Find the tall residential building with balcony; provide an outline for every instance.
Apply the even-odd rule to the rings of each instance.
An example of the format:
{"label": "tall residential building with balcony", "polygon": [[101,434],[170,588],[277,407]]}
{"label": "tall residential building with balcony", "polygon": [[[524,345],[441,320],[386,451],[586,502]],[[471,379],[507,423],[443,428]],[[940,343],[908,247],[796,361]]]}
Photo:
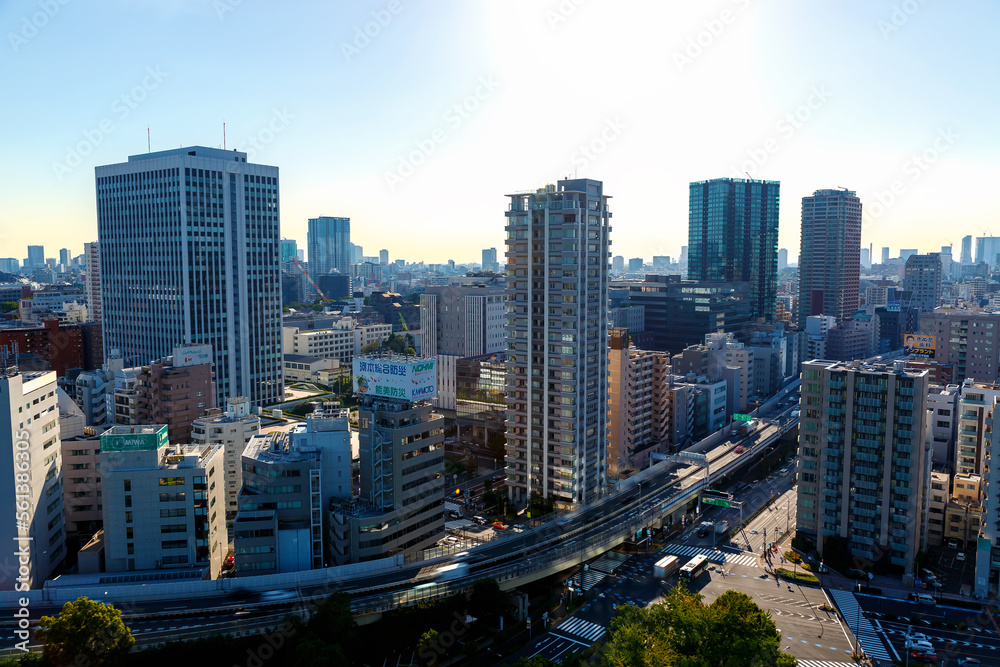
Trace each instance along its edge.
{"label": "tall residential building with balcony", "polygon": [[63,465],[60,441],[60,416],[58,406],[56,372],[20,372],[8,348],[0,352],[0,443],[3,453],[0,457],[0,475],[4,482],[0,487],[0,500],[7,511],[0,521],[0,537],[13,556],[4,561],[11,565],[0,568],[0,582],[6,591],[38,589],[65,558],[63,483]]}
{"label": "tall residential building with balcony", "polygon": [[411,553],[430,547],[444,536],[444,416],[434,412],[429,400],[434,395],[436,378],[435,359],[390,355],[359,357],[353,362],[353,375],[359,402],[360,493],[330,508],[332,555],[334,564],[355,563],[394,555]]}
{"label": "tall residential building with balcony", "polygon": [[989,444],[988,414],[992,412],[994,403],[1000,396],[1000,384],[977,382],[968,378],[961,385],[958,406],[958,430],[954,456],[954,469],[957,474],[985,474],[984,463]]}
{"label": "tall residential building with balcony", "polygon": [[991,463],[995,454],[1000,461],[1000,429],[995,422],[1000,416],[1000,402],[995,398],[991,401],[992,407],[987,424],[988,430],[984,433],[983,442],[985,450],[981,475],[983,482],[981,490],[982,508],[982,524],[974,542],[967,545],[970,549],[974,548],[975,578],[974,594],[980,598],[996,598],[998,594],[998,580],[1000,580],[1000,466]]}
{"label": "tall residential building with balcony", "polygon": [[777,289],[778,231],[780,182],[774,181],[722,178],[689,183],[688,279],[705,281],[742,281],[750,284],[751,317],[772,321],[775,314]]}
{"label": "tall residential building with balcony", "polygon": [[506,218],[508,374],[507,381],[507,485],[512,501],[527,502],[532,495],[553,499],[557,506],[580,507],[600,497],[606,490],[607,446],[607,413],[608,279],[611,215],[602,182],[588,179],[561,180],[530,193],[511,194]]}
{"label": "tall residential building with balcony", "polygon": [[960,382],[970,378],[980,382],[992,383],[1000,381],[1000,314],[943,309],[939,309],[931,313],[921,314],[919,320],[920,334],[935,336],[935,348],[932,357],[933,361],[955,365],[955,381]]}
{"label": "tall residential building with balcony", "polygon": [[212,444],[222,445],[224,450],[227,529],[231,529],[233,520],[238,510],[238,497],[243,484],[242,471],[242,455],[251,437],[260,432],[260,418],[251,412],[249,399],[245,397],[234,397],[227,400],[225,412],[218,408],[209,409],[191,424],[191,442],[199,445]]}
{"label": "tall residential building with balcony", "polygon": [[187,444],[190,440],[193,421],[207,410],[216,407],[216,393],[210,346],[188,346],[175,348],[172,356],[154,361],[140,370],[136,377],[136,398],[135,411],[128,424],[167,424],[172,441]]}
{"label": "tall residential building with balcony", "polygon": [[799,276],[798,326],[804,328],[808,317],[818,315],[832,316],[839,323],[850,317],[858,308],[859,298],[862,204],[854,191],[838,189],[821,189],[802,199],[801,228],[801,243],[798,268]]}
{"label": "tall residential building with balcony", "polygon": [[139,425],[135,426],[115,426],[101,434],[100,456],[102,487],[105,563],[108,572],[178,568],[198,568],[207,570],[207,578],[218,578],[228,543],[225,525],[223,451],[220,445],[170,445],[166,425]]}
{"label": "tall residential building with balcony", "polygon": [[608,425],[609,433],[608,456],[608,475],[610,480],[624,479],[648,466],[653,461],[652,454],[668,454],[693,431],[695,419],[695,389],[690,385],[676,382],[681,379],[671,375],[670,357],[667,353],[642,350],[630,345],[627,330],[612,328],[610,332]]}
{"label": "tall residential building with balcony", "polygon": [[84,267],[85,273],[85,283],[86,303],[90,321],[102,322],[102,311],[100,285],[100,262],[99,245],[96,241],[92,243],[85,243],[85,263]]}
{"label": "tall residential building with balcony", "polygon": [[235,394],[249,397],[253,405],[267,405],[283,401],[279,243],[279,168],[248,163],[246,153],[197,146],[130,156],[128,162],[96,167],[97,214],[100,248],[104,349],[120,349],[128,366],[139,366],[169,355],[177,345],[210,345],[213,350],[218,405]]}
{"label": "tall residential building with balcony", "polygon": [[931,449],[926,433],[927,371],[909,372],[901,360],[891,366],[816,360],[803,363],[801,387],[797,532],[815,541],[821,556],[828,547],[827,539],[841,540],[849,555],[862,566],[911,574],[916,553],[927,545],[925,531],[927,504],[925,492],[930,481]]}

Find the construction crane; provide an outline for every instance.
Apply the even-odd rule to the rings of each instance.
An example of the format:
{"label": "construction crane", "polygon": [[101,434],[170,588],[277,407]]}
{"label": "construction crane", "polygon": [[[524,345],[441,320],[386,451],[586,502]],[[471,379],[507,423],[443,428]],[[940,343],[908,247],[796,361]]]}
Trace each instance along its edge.
{"label": "construction crane", "polygon": [[292,260],[296,266],[309,281],[324,302],[329,303],[331,302],[325,295],[303,266],[301,265],[296,257],[291,257]]}

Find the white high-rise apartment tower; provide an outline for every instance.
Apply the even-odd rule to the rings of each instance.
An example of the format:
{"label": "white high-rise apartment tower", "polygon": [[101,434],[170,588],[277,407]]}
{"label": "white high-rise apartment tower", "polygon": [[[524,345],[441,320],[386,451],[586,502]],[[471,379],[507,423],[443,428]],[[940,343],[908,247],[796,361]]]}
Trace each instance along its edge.
{"label": "white high-rise apartment tower", "polygon": [[[9,551],[0,558],[0,585],[5,590],[25,591],[39,588],[66,555],[64,547],[61,442],[56,376],[54,371],[18,373],[15,359],[6,348],[0,356],[0,449],[3,453],[0,457],[0,501],[7,510],[0,520],[0,536]],[[97,472],[90,470],[79,474],[92,476]]]}
{"label": "white high-rise apartment tower", "polygon": [[99,245],[96,241],[92,243],[85,243],[85,286],[87,306],[90,319],[97,322],[102,322],[102,312],[100,286],[100,264]]}
{"label": "white high-rise apartment tower", "polygon": [[126,366],[137,366],[170,355],[175,346],[209,344],[213,349],[219,406],[230,396],[247,396],[253,405],[269,405],[283,399],[279,249],[279,206],[278,167],[247,163],[246,153],[197,146],[132,156],[124,163],[96,167],[97,206],[100,250],[104,350],[121,350]]}
{"label": "white high-rise apartment tower", "polygon": [[513,262],[507,265],[507,324],[508,346],[506,462],[508,491],[515,502],[525,502],[533,495],[554,499],[558,506],[582,506],[594,500],[606,490],[608,369],[608,292],[610,213],[602,182],[588,179],[569,179],[533,192],[508,195],[506,256]]}

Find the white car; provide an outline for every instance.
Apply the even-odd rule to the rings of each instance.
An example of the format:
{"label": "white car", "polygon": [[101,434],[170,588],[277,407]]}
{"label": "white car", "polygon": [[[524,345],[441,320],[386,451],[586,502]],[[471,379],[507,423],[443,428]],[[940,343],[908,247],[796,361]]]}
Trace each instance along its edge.
{"label": "white car", "polygon": [[916,639],[911,637],[906,639],[905,644],[905,648],[921,651],[934,651],[933,645],[925,639]]}
{"label": "white car", "polygon": [[964,552],[960,552],[955,556],[956,561],[963,562],[966,560],[966,556]]}

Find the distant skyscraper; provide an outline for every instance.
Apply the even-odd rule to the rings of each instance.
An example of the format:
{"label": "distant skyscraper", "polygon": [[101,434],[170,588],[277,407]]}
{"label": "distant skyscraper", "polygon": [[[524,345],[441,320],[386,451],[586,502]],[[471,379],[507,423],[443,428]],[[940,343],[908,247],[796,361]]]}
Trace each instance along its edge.
{"label": "distant skyscraper", "polygon": [[254,405],[268,405],[283,400],[283,380],[279,257],[278,168],[248,163],[246,153],[197,146],[130,156],[128,162],[96,167],[97,209],[100,247],[104,350],[121,350],[127,366],[139,366],[171,354],[174,346],[210,344],[215,365],[218,405],[231,396],[247,396]]}
{"label": "distant skyscraper", "polygon": [[349,274],[351,265],[350,218],[324,216],[308,220],[308,257],[310,274],[315,277],[327,274],[334,269],[342,273]]}
{"label": "distant skyscraper", "polygon": [[625,261],[623,256],[618,255],[613,257],[612,262],[612,270],[619,272],[623,272],[625,265]]}
{"label": "distant skyscraper", "polygon": [[361,263],[364,261],[363,256],[363,248],[361,245],[353,244],[353,242],[350,246],[350,261],[352,265]]}
{"label": "distant skyscraper", "polygon": [[34,268],[45,266],[44,246],[36,245],[37,246],[28,245],[28,254],[26,268]]}
{"label": "distant skyscraper", "polygon": [[0,258],[0,272],[16,273],[19,269],[19,261],[15,258]]}
{"label": "distant skyscraper", "polygon": [[[605,493],[607,460],[608,312],[609,199],[600,180],[566,179],[530,194],[511,194],[506,217],[510,232],[505,244],[513,262],[508,265],[508,294],[507,455],[507,486],[514,501],[523,502],[533,495],[554,499],[558,506],[581,506]],[[550,271],[540,280],[534,275],[541,261]]]}
{"label": "distant skyscraper", "polygon": [[688,246],[681,246],[681,250],[679,262],[682,263],[688,263]]}
{"label": "distant skyscraper", "polygon": [[890,258],[890,247],[882,247],[882,264],[887,264]]}
{"label": "distant skyscraper", "polygon": [[69,268],[70,264],[70,254],[68,249],[64,248],[59,250],[60,256],[59,263],[63,266],[64,270]]}
{"label": "distant skyscraper", "polygon": [[780,248],[778,252],[778,271],[785,270],[788,266],[788,250],[784,248]]}
{"label": "distant skyscraper", "polygon": [[780,185],[778,181],[763,181],[723,178],[690,183],[689,191],[688,279],[695,280],[741,281],[751,283],[752,317],[773,320],[776,306],[779,196]]}
{"label": "distant skyscraper", "polygon": [[85,275],[85,288],[89,318],[93,321],[99,322],[103,320],[100,285],[100,264],[99,245],[96,241],[92,243],[85,243],[85,263],[84,267]]}
{"label": "distant skyscraper", "polygon": [[644,264],[643,258],[630,258],[628,263],[628,267],[630,272],[637,272],[641,271]]}
{"label": "distant skyscraper", "polygon": [[903,285],[903,290],[911,292],[910,306],[924,313],[932,312],[941,302],[943,269],[939,253],[931,253],[924,255],[910,255],[906,261]]}
{"label": "distant skyscraper", "polygon": [[282,264],[293,261],[293,258],[297,259],[297,242],[293,239],[280,239],[280,261]]}
{"label": "distant skyscraper", "polygon": [[807,317],[814,315],[834,316],[839,323],[857,311],[859,300],[860,249],[862,204],[854,191],[825,189],[815,191],[812,196],[803,197],[802,204],[801,244],[798,266],[799,278],[798,325],[804,330]]}
{"label": "distant skyscraper", "polygon": [[975,263],[978,264],[984,262],[992,268],[1000,266],[1000,237],[987,236],[989,237],[977,237],[976,242]]}
{"label": "distant skyscraper", "polygon": [[972,235],[968,235],[962,238],[962,245],[960,261],[962,265],[972,265]]}
{"label": "distant skyscraper", "polygon": [[900,254],[900,260],[904,263],[912,256],[918,254],[918,249],[901,249]]}
{"label": "distant skyscraper", "polygon": [[305,249],[298,249],[297,247],[296,251],[296,255],[297,259],[301,262],[305,262]]}
{"label": "distant skyscraper", "polygon": [[870,248],[860,248],[860,266],[863,268],[871,268]]}
{"label": "distant skyscraper", "polygon": [[485,271],[499,271],[499,266],[497,260],[497,252],[496,248],[482,249],[482,269]]}
{"label": "distant skyscraper", "polygon": [[381,249],[379,255],[379,261],[380,265],[385,266],[389,265],[389,251],[386,249]]}

